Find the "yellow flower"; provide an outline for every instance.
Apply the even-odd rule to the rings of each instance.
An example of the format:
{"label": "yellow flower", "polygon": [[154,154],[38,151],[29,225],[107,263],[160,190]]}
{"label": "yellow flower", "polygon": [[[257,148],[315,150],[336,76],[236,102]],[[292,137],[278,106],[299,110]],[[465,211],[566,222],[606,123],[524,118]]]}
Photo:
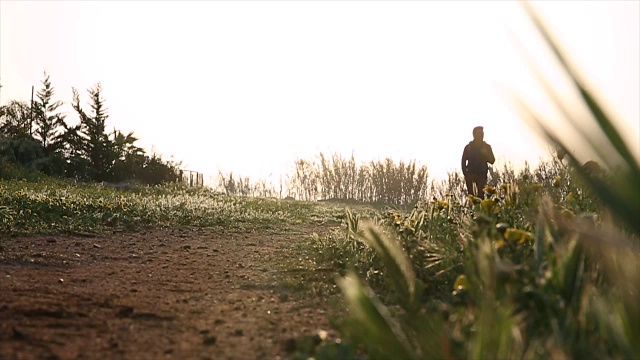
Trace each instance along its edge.
{"label": "yellow flower", "polygon": [[468,282],[466,276],[463,274],[462,274],[458,276],[454,284],[454,290],[467,289],[468,287]]}
{"label": "yellow flower", "polygon": [[439,200],[437,203],[437,208],[438,210],[442,210],[447,207],[448,207],[448,203],[447,201],[443,201]]}
{"label": "yellow flower", "polygon": [[513,242],[517,242],[516,241],[520,244],[522,244],[527,241],[532,241],[534,236],[530,233],[520,229],[510,228],[508,228],[505,232],[504,237],[508,240]]}
{"label": "yellow flower", "polygon": [[493,208],[495,206],[495,202],[493,200],[489,199],[484,199],[486,200],[482,200],[480,204],[482,208],[485,212],[490,212]]}
{"label": "yellow flower", "polygon": [[566,197],[566,200],[569,201],[574,201],[575,199],[574,195],[571,191]]}
{"label": "yellow flower", "polygon": [[471,203],[475,205],[480,204],[482,200],[478,197],[472,196],[474,195],[469,195],[468,198],[470,203]]}
{"label": "yellow flower", "polygon": [[496,194],[497,192],[495,187],[487,185],[486,184],[483,190],[486,193],[492,195]]}
{"label": "yellow flower", "polygon": [[499,250],[501,248],[506,244],[504,240],[500,239],[498,239],[495,244],[495,248]]}
{"label": "yellow flower", "polygon": [[394,212],[391,214],[393,222],[396,225],[401,225],[403,222],[403,220],[399,213]]}

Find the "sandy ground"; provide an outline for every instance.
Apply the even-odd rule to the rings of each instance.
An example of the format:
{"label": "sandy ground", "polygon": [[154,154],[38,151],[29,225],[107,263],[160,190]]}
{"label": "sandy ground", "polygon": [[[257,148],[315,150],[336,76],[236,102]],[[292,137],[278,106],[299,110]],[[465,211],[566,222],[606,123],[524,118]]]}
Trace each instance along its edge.
{"label": "sandy ground", "polygon": [[326,301],[316,296],[306,296],[283,285],[283,267],[287,264],[305,265],[305,258],[299,258],[293,244],[303,236],[322,229],[300,229],[297,233],[289,231],[279,234],[239,233],[209,229],[160,229],[100,236],[37,236],[0,239],[4,252],[0,252],[0,359],[289,359],[301,336],[318,340],[318,330],[326,330],[330,339],[336,335],[329,328]]}

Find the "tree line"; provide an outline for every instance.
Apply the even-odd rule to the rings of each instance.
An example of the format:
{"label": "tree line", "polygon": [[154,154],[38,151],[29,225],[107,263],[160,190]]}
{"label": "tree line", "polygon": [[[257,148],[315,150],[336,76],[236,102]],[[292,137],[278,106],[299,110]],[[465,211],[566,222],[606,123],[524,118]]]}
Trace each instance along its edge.
{"label": "tree line", "polygon": [[82,107],[80,93],[72,87],[72,107],[79,117],[79,122],[75,125],[70,125],[66,120],[66,116],[60,109],[64,102],[54,99],[55,90],[51,83],[49,75],[45,72],[41,87],[32,103],[19,100],[10,100],[7,104],[0,106],[0,178],[11,178],[22,177],[26,174],[45,174],[50,176],[70,178],[80,181],[115,182],[130,181],[153,185],[168,182],[176,182],[179,178],[179,164],[171,161],[165,161],[155,153],[150,155],[135,144],[138,140],[131,131],[126,134],[115,129],[111,132],[107,131],[108,114],[101,84],[97,83],[87,91],[89,108]]}

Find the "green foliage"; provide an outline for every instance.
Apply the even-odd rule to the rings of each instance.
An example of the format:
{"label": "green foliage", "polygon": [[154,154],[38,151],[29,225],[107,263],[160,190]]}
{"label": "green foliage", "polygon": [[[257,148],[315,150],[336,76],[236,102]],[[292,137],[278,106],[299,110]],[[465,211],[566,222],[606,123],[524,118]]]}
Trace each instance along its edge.
{"label": "green foliage", "polygon": [[82,108],[79,95],[76,89],[73,89],[73,107],[80,119],[80,123],[77,133],[79,142],[75,145],[79,147],[78,153],[84,158],[88,160],[93,181],[106,181],[110,180],[113,164],[117,155],[113,145],[106,132],[106,121],[108,117],[102,96],[102,88],[99,82],[93,88],[88,90],[90,99],[91,113],[85,112]]}
{"label": "green foliage", "polygon": [[340,214],[333,208],[319,204],[221,195],[205,188],[190,188],[175,184],[151,187],[137,186],[122,188],[99,184],[77,184],[72,182],[52,179],[44,179],[34,183],[23,181],[0,181],[0,199],[2,219],[0,233],[54,233],[78,231],[97,231],[154,226],[231,226],[235,228],[256,228],[269,229],[278,225],[335,220]]}
{"label": "green foliage", "polygon": [[55,91],[50,81],[49,75],[45,72],[43,81],[42,82],[43,88],[37,92],[37,97],[39,101],[34,103],[34,123],[35,127],[34,134],[36,139],[39,140],[44,150],[45,154],[50,155],[62,146],[61,141],[62,130],[64,127],[64,120],[65,116],[61,113],[57,112],[58,108],[63,105],[61,101],[54,101],[53,98]]}
{"label": "green foliage", "polygon": [[[620,131],[614,125],[613,117],[605,111],[571,65],[567,57],[553,39],[551,34],[531,8],[526,7],[535,25],[546,41],[562,68],[566,72],[597,127],[597,131],[588,134],[583,130],[585,126],[581,123],[582,117],[573,114],[569,107],[558,100],[559,97],[541,74],[537,76],[566,119],[580,136],[590,145],[590,150],[595,154],[597,161],[588,161],[584,164],[579,160],[579,156],[568,150],[566,143],[548,127],[544,126],[540,116],[517,98],[522,115],[526,119],[566,156],[581,181],[585,182],[598,198],[604,201],[609,205],[609,209],[616,214],[619,220],[636,233],[640,233],[640,194],[637,190],[640,179],[640,166],[629,146],[624,142]],[[607,173],[602,170],[600,163],[610,168],[611,172]]]}
{"label": "green foliage", "polygon": [[[529,169],[513,176],[510,183],[485,188],[487,199],[470,198],[459,202],[451,196],[418,204],[412,212],[404,213],[396,210],[378,213],[373,225],[362,221],[359,215],[347,211],[344,232],[314,237],[312,245],[318,262],[333,266],[347,276],[338,280],[350,310],[350,318],[341,329],[350,342],[362,343],[371,358],[475,358],[545,358],[559,356],[570,358],[633,358],[637,327],[632,319],[637,319],[638,248],[621,234],[609,231],[609,224],[586,213],[576,217],[572,211],[590,207],[594,202],[586,197],[566,200],[567,196],[587,190],[582,185],[570,181],[570,169],[565,166],[551,169],[554,165],[543,164],[532,173],[542,174],[542,178],[567,178],[566,183],[547,186],[531,180]],[[547,200],[530,196],[530,192],[544,194]],[[565,200],[563,205],[554,204],[553,198]],[[540,208],[539,212],[528,211],[529,207]],[[511,211],[522,215],[510,216]],[[369,285],[358,280],[363,277]]]}
{"label": "green foliage", "polygon": [[[576,87],[600,129],[590,134],[577,130],[591,144],[601,163],[618,165],[607,171],[591,160],[583,164],[551,130],[544,126],[537,115],[521,102],[522,110],[560,151],[557,160],[543,164],[533,172],[526,167],[519,175],[508,169],[496,176],[497,181],[484,189],[485,197],[462,199],[445,192],[457,188],[456,183],[441,189],[437,198],[407,214],[396,212],[380,216],[390,218],[393,225],[370,227],[363,238],[385,265],[381,270],[391,287],[371,289],[357,278],[359,269],[338,280],[351,315],[351,324],[343,329],[345,335],[368,350],[369,358],[384,359],[466,358],[471,359],[546,359],[551,358],[636,359],[640,357],[640,268],[639,218],[640,192],[639,165],[607,114],[585,87],[537,17],[529,9],[531,16]],[[425,295],[419,305],[406,284],[425,282]],[[447,272],[448,292],[435,286]],[[449,237],[440,235],[457,233],[460,247],[453,247]],[[397,270],[405,265],[411,259],[413,272]],[[347,233],[360,233],[349,220]],[[435,270],[435,274],[419,275],[425,268]],[[385,305],[378,297],[388,299]]]}
{"label": "green foliage", "polygon": [[0,177],[6,179],[37,178],[34,172],[40,172],[45,175],[66,177],[83,181],[135,182],[153,185],[179,181],[179,163],[163,160],[156,154],[149,156],[140,148],[135,145],[137,139],[132,132],[125,134],[114,129],[112,133],[106,133],[106,122],[108,115],[102,95],[102,88],[99,83],[89,90],[91,112],[86,112],[80,104],[80,97],[76,89],[73,89],[73,107],[80,119],[80,124],[70,126],[65,121],[65,115],[57,111],[63,102],[53,100],[55,92],[48,75],[45,71],[42,87],[37,94],[38,100],[31,106],[24,102],[12,101],[0,107],[0,156],[8,168],[0,169]]}
{"label": "green foliage", "polygon": [[23,101],[11,100],[8,104],[0,106],[0,135],[2,136],[20,139],[30,137],[31,128],[30,127],[31,111],[28,103]]}

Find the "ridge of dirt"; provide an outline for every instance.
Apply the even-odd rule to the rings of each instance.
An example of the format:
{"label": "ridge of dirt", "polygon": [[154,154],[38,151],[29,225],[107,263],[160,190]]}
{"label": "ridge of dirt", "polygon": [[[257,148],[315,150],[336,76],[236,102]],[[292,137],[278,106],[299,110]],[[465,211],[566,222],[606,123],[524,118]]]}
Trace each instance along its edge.
{"label": "ridge of dirt", "polygon": [[337,335],[329,328],[326,299],[300,296],[280,284],[283,256],[296,263],[294,244],[304,235],[329,229],[319,228],[283,233],[234,232],[210,229],[165,229],[97,236],[93,238],[74,236],[36,236],[1,239],[4,252],[0,254],[0,359],[285,359],[295,347],[295,338],[316,335],[319,329],[328,331],[329,339]]}

